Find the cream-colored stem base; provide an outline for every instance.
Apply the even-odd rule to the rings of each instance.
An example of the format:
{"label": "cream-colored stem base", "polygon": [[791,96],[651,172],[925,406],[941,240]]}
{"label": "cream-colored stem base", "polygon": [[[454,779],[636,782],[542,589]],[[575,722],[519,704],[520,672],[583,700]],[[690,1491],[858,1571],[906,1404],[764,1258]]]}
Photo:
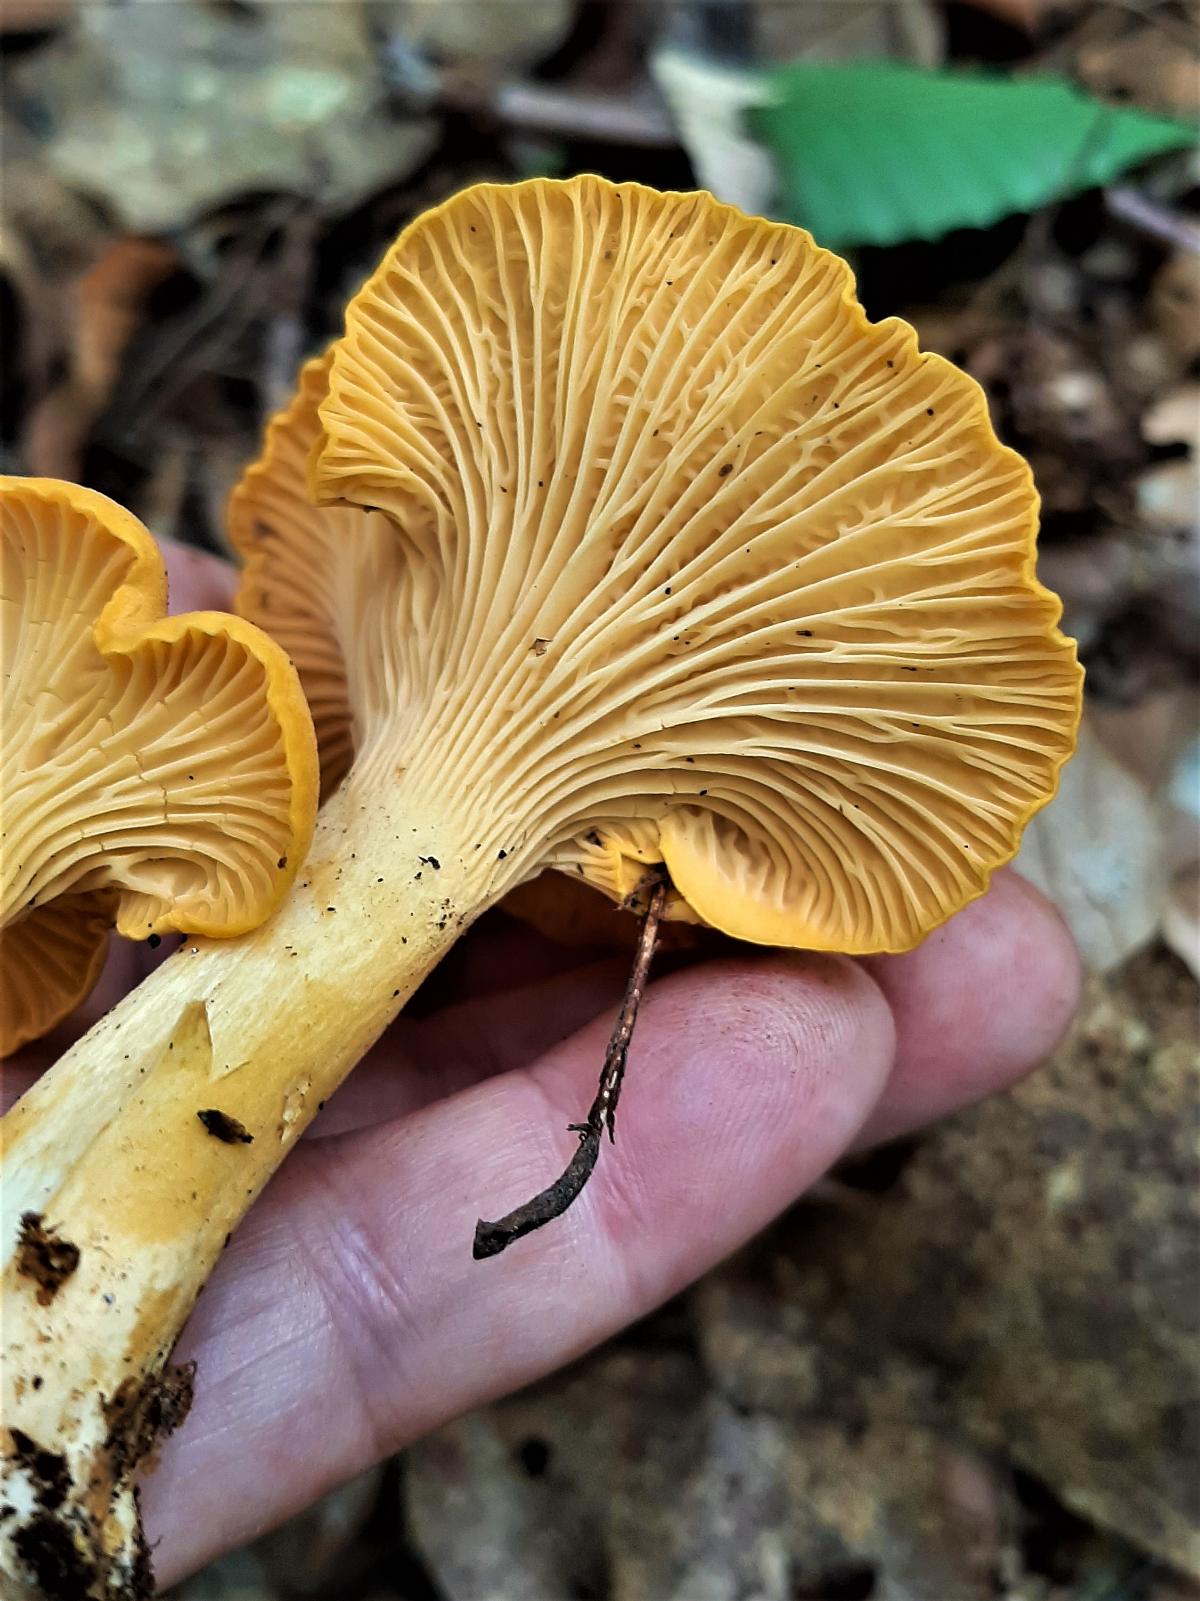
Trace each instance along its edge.
{"label": "cream-colored stem base", "polygon": [[440,809],[421,805],[408,779],[382,799],[352,776],[322,812],[310,858],[283,907],[265,928],[232,942],[190,941],[67,1053],[3,1120],[4,1152],[0,1191],[4,1236],[2,1296],[4,1464],[0,1472],[0,1574],[4,1597],[133,1597],[151,1593],[132,1487],[133,1469],[187,1399],[163,1372],[167,1356],[226,1239],[315,1113],[465,926],[508,887],[496,842]]}

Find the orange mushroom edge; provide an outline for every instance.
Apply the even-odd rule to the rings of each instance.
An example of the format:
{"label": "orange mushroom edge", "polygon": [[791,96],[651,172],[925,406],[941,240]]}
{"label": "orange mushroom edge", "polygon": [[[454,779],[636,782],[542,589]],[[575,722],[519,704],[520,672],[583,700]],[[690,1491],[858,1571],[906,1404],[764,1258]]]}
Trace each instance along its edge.
{"label": "orange mushroom edge", "polygon": [[86,995],[98,975],[111,925],[133,940],[180,930],[221,939],[260,925],[284,897],[311,839],[316,803],[316,755],[311,723],[296,674],[278,644],[240,619],[214,612],[167,617],[165,568],[155,540],[134,516],[98,493],[57,480],[5,477],[0,478],[0,537],[3,547],[3,758],[0,775],[0,1053],[45,1032]]}

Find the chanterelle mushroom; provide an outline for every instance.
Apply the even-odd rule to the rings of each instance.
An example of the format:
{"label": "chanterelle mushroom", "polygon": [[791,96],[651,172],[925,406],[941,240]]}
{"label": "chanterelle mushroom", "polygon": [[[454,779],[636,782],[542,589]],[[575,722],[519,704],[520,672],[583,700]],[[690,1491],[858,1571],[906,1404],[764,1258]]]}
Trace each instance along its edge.
{"label": "chanterelle mushroom", "polygon": [[230,937],[260,924],[282,898],[311,837],[315,809],[314,734],[296,676],[281,648],[251,626],[220,613],[165,618],[166,581],[154,539],[134,517],[101,495],[59,481],[0,477],[0,539],[2,546],[3,755],[0,768],[0,1054],[43,1032],[82,998],[96,978],[112,922],[127,937],[142,939],[177,929]]}
{"label": "chanterelle mushroom", "polygon": [[[865,320],[845,266],[795,229],[750,218],[701,194],[665,194],[586,179],[470,189],[409,227],[349,309],[346,332],[300,398],[311,500],[334,511],[296,519],[262,467],[246,486],[243,540],[263,545],[246,588],[254,614],[286,635],[290,592],[323,629],[327,679],[346,742],[304,872],[272,922],[230,945],[192,941],[99,1024],[10,1114],[3,1200],[10,1243],[25,1212],[47,1217],[80,1257],[47,1306],[7,1256],[5,1422],[16,1437],[63,1458],[52,1508],[36,1512],[38,1474],[19,1442],[6,1467],[6,1495],[19,1511],[0,1525],[8,1572],[32,1576],[21,1542],[36,1514],[88,1564],[89,1595],[139,1593],[131,1467],[148,1431],[116,1428],[112,1415],[148,1417],[169,1348],[225,1237],[307,1122],[467,922],[547,864],[567,869],[619,897],[664,861],[683,903],[718,929],[758,942],[866,952],[907,947],[982,889],[1054,782],[1074,739],[1081,682],[1056,601],[1033,578],[1036,499],[1026,466],[994,441],[979,388],[941,359],[919,353],[910,327]],[[300,449],[284,464],[285,420],[271,438],[295,508]],[[196,1115],[215,1107],[251,1140],[214,1138]],[[293,524],[304,541],[304,574],[288,581]]]}

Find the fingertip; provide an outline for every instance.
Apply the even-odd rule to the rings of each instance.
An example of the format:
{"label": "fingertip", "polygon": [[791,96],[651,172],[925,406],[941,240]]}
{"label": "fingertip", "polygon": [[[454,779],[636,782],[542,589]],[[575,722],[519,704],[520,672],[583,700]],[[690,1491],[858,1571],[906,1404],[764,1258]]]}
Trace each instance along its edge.
{"label": "fingertip", "polygon": [[173,614],[190,611],[207,610],[228,611],[231,607],[238,576],[237,570],[231,563],[209,553],[181,543],[169,537],[158,537],[158,542],[167,574],[170,610]]}
{"label": "fingertip", "polygon": [[1019,943],[1020,981],[1030,1000],[1023,1044],[1035,1062],[1050,1054],[1063,1039],[1077,1011],[1082,994],[1083,968],[1074,938],[1061,910],[1016,870],[1005,870],[999,877],[999,895],[992,916],[1007,915],[1011,923],[1021,922],[1023,935]]}
{"label": "fingertip", "polygon": [[703,1075],[712,1076],[714,1090],[727,1091],[731,1076],[761,1081],[764,1092],[780,1096],[794,1110],[830,1093],[837,1096],[845,1118],[853,1118],[860,1104],[875,1097],[886,1077],[894,1046],[894,1021],[884,995],[860,965],[846,958],[812,953],[772,952],[760,955],[725,958],[674,974],[655,987],[646,1021],[644,1049],[666,1054],[681,1095],[694,1091]]}
{"label": "fingertip", "polygon": [[[835,1162],[862,1127],[886,1084],[893,1057],[895,1027],[886,999],[863,968],[845,958],[775,952],[712,962],[679,972],[652,986],[639,1019],[621,1111],[618,1162],[609,1164],[592,1199],[614,1258],[645,1270],[641,1280],[661,1281],[664,1239],[689,1241],[671,1285],[695,1272],[694,1242],[704,1239],[718,1256],[767,1222]],[[579,1062],[600,1058],[606,1026],[596,1025],[538,1068],[544,1091],[556,1099],[566,1089],[579,1096]]]}
{"label": "fingertip", "polygon": [[1022,1076],[1053,1050],[1062,1039],[1078,1007],[1082,982],[1081,964],[1072,935],[1060,911],[1035,886],[1012,869],[999,872],[988,895],[964,909],[949,936],[949,944],[964,961],[970,959],[976,980],[992,993],[994,1003],[988,1016],[998,1025],[993,1036],[994,1060],[1007,1079]]}
{"label": "fingertip", "polygon": [[864,964],[890,1004],[897,1031],[896,1067],[863,1137],[865,1144],[898,1135],[1012,1085],[1050,1054],[1062,1038],[1078,1005],[1082,977],[1074,941],[1061,915],[1036,888],[1010,869],[997,874],[988,893],[962,910],[913,951],[901,955],[868,959]]}

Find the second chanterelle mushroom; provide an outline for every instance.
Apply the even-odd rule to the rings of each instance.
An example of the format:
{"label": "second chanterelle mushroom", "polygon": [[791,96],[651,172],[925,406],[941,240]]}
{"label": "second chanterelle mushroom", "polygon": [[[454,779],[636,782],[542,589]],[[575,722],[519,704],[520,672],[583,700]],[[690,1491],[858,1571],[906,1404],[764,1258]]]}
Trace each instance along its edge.
{"label": "second chanterelle mushroom", "polygon": [[104,496],[58,480],[0,477],[0,651],[4,667],[3,754],[0,769],[0,1055],[43,1033],[83,998],[99,973],[111,924],[138,940],[184,929],[227,938],[264,922],[290,885],[311,839],[316,803],[316,751],[306,699],[283,651],[259,630],[221,612],[165,617],[166,583],[162,558],[148,530]]}
{"label": "second chanterelle mushroom", "polygon": [[[943,360],[920,352],[908,325],[867,322],[845,265],[795,229],[745,216],[703,194],[667,194],[588,178],[470,189],[409,227],[349,308],[344,337],[311,368],[235,501],[235,532],[248,561],[241,608],[293,650],[316,714],[327,793],[306,867],[269,924],[229,943],[192,939],[65,1056],[5,1120],[4,1422],[10,1431],[0,1541],[4,1572],[37,1586],[39,1551],[76,1564],[73,1595],[140,1596],[149,1581],[130,1480],[178,1393],[163,1364],[226,1237],[316,1111],[466,925],[513,887],[553,865],[621,899],[661,864],[674,887],[671,908],[747,941],[849,952],[905,949],[982,890],[1054,785],[1075,738],[1081,678],[1054,599],[1033,577],[1036,497],[1026,465],[995,441],[979,388]],[[73,1270],[43,1305],[13,1249],[22,1213],[43,1215],[77,1252]],[[221,1139],[196,1114],[215,1108],[244,1138]]]}

